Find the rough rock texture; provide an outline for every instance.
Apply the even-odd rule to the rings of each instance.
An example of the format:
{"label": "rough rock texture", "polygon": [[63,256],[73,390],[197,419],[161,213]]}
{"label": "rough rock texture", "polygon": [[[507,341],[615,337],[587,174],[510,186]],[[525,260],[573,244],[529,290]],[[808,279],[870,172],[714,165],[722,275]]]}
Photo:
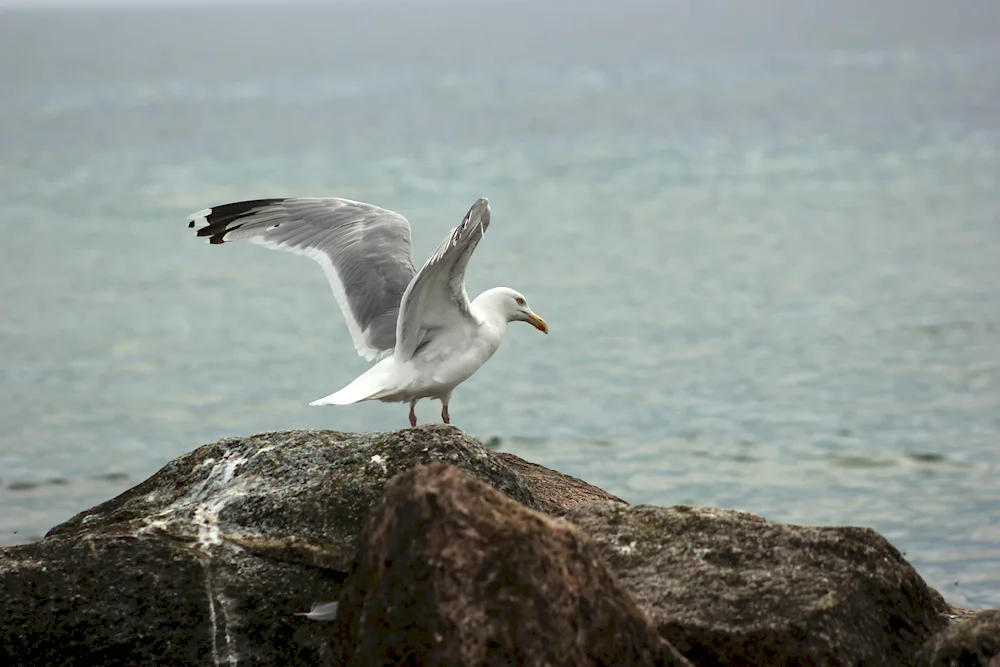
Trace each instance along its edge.
{"label": "rough rock texture", "polygon": [[1000,610],[987,610],[978,613],[967,620],[947,628],[933,636],[923,647],[917,657],[916,664],[920,667],[1000,667]]}
{"label": "rough rock texture", "polygon": [[530,510],[449,465],[420,466],[391,480],[364,530],[356,570],[341,595],[335,650],[347,665],[541,665],[690,665],[664,641],[600,559],[597,548],[573,525]]}
{"label": "rough rock texture", "polygon": [[928,587],[894,547],[871,529],[844,527],[817,528],[775,524],[753,515],[734,511],[687,507],[662,508],[604,503],[570,510],[563,514],[601,546],[605,560],[665,637],[692,662],[699,665],[911,665],[914,655],[929,636],[946,626],[948,607],[939,594]]}
{"label": "rough rock texture", "polygon": [[338,595],[343,574],[230,552],[219,546],[208,546],[163,535],[98,532],[84,536],[59,537],[0,551],[0,664],[7,666],[106,665],[230,665],[260,651],[260,664],[330,665],[329,627],[310,627],[293,613],[306,609],[315,595]]}
{"label": "rough rock texture", "polygon": [[386,479],[422,463],[443,462],[458,466],[529,507],[538,507],[529,485],[494,453],[450,425],[426,427],[369,435],[322,431],[288,431],[219,440],[173,461],[149,479],[117,497],[80,514],[48,532],[47,538],[126,524],[160,530],[209,543],[222,538],[254,551],[280,555],[289,560],[345,571],[354,558],[355,543],[367,513],[380,496]]}
{"label": "rough rock texture", "polygon": [[571,507],[605,501],[613,501],[627,505],[625,501],[581,480],[527,461],[509,453],[500,452],[496,456],[505,464],[520,475],[532,490],[539,510],[549,513],[555,513]]}
{"label": "rough rock texture", "polygon": [[[418,465],[435,461],[453,464],[528,507],[559,508],[545,489],[545,473],[526,479],[510,468],[511,457],[491,452],[453,427],[431,426],[383,434],[352,435],[328,431],[292,431],[221,440],[176,459],[144,483],[55,527],[41,542],[0,549],[0,665],[63,665],[84,658],[87,665],[143,664],[154,665],[257,664],[330,665],[331,624],[312,622],[293,613],[308,610],[313,601],[336,599],[354,559],[356,542],[364,520],[389,477]],[[581,483],[570,503],[612,498],[600,489]],[[564,476],[552,472],[557,484],[566,484]],[[549,501],[538,502],[534,489]]]}

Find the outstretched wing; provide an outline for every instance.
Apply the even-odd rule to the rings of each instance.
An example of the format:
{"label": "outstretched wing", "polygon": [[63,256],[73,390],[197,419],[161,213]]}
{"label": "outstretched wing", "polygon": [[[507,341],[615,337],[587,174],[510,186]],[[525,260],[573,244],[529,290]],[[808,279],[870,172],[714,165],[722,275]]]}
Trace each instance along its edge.
{"label": "outstretched wing", "polygon": [[461,222],[437,249],[416,275],[402,297],[396,335],[397,343],[395,354],[402,362],[412,357],[418,347],[433,336],[435,332],[472,319],[464,278],[468,261],[490,223],[490,210],[488,200],[481,197],[470,209]]}
{"label": "outstretched wing", "polygon": [[368,204],[339,198],[280,198],[247,201],[222,205],[193,214],[188,226],[197,229],[197,236],[209,237],[210,243],[217,244],[243,239],[274,249],[287,251],[311,258],[322,266],[346,320],[358,353],[369,360],[385,355],[395,349],[397,318],[402,297],[415,273],[412,257],[409,222],[397,213]]}

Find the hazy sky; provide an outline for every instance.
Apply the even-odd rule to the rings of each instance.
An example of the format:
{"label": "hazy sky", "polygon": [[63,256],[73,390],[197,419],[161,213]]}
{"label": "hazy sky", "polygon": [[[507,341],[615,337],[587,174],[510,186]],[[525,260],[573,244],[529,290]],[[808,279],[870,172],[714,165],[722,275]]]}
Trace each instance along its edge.
{"label": "hazy sky", "polygon": [[179,0],[0,0],[0,7],[17,7],[58,6],[117,6],[140,5],[171,3],[177,3]]}
{"label": "hazy sky", "polygon": [[[247,4],[251,2],[255,4],[272,4],[283,0],[239,0],[0,0],[0,8],[58,7],[63,6],[70,7],[135,6],[172,4],[177,5],[235,3]],[[330,2],[336,0],[294,0],[298,2]]]}

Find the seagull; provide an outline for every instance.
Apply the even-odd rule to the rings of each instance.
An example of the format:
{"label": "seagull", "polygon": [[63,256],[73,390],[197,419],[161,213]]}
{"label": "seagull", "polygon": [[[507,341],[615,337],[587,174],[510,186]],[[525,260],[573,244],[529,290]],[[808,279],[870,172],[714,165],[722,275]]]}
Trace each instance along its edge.
{"label": "seagull", "polygon": [[203,210],[189,216],[188,226],[214,245],[244,239],[265,247],[307,256],[321,265],[346,321],[358,354],[377,363],[341,390],[315,401],[310,405],[347,405],[369,400],[409,403],[409,424],[416,427],[415,405],[423,398],[440,400],[442,422],[451,423],[448,407],[453,390],[477,371],[499,348],[509,322],[525,321],[547,335],[548,323],[532,311],[523,295],[507,286],[489,289],[470,302],[464,285],[467,263],[491,222],[488,199],[479,198],[418,272],[413,264],[409,223],[401,214],[369,204],[340,198],[275,198],[235,202]]}

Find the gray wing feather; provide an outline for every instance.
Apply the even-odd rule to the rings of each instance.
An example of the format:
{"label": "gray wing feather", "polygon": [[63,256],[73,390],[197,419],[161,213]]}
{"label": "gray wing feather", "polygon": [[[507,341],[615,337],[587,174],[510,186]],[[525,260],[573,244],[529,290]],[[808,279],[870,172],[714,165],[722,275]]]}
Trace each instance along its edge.
{"label": "gray wing feather", "polygon": [[437,331],[465,320],[473,320],[465,285],[465,271],[470,258],[490,224],[490,212],[488,200],[481,197],[470,209],[460,223],[430,257],[411,282],[402,297],[396,333],[397,344],[395,354],[402,362],[411,358],[418,347]]}
{"label": "gray wing feather", "polygon": [[196,228],[198,236],[207,236],[213,245],[243,239],[268,247],[307,256],[322,266],[346,320],[358,353],[370,360],[387,354],[395,348],[398,313],[403,295],[416,272],[412,260],[409,223],[397,213],[368,204],[339,198],[282,198],[249,201],[227,204],[193,214],[189,227]]}

